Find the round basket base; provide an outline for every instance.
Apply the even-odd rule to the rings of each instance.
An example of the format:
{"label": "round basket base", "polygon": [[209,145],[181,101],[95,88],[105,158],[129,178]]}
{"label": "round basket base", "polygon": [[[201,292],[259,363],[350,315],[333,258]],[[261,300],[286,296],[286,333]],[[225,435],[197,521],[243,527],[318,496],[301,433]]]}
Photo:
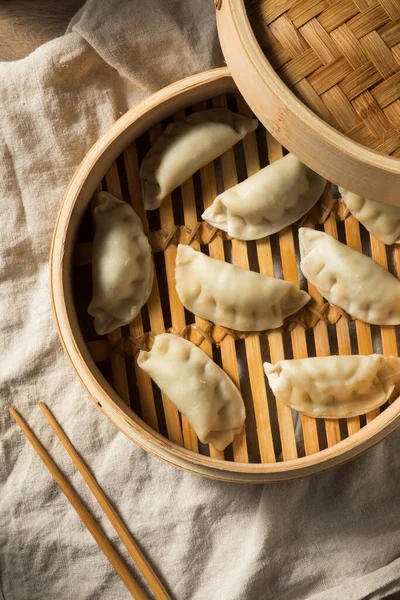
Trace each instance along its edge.
{"label": "round basket base", "polygon": [[[98,407],[122,431],[146,450],[176,466],[212,478],[240,482],[263,482],[290,479],[320,472],[349,460],[388,435],[399,424],[398,401],[364,416],[343,420],[322,420],[302,416],[275,400],[263,372],[262,362],[319,355],[381,352],[388,354],[398,354],[398,327],[373,327],[354,321],[342,311],[330,305],[300,277],[297,228],[300,224],[324,230],[349,245],[368,254],[396,275],[396,252],[368,235],[348,212],[329,183],[317,205],[301,221],[275,235],[253,242],[238,241],[202,222],[200,215],[223,189],[230,187],[283,155],[284,150],[262,126],[213,163],[207,165],[165,199],[159,210],[145,213],[142,204],[138,164],[168,122],[181,119],[191,112],[224,106],[247,116],[252,112],[239,94],[226,69],[218,69],[191,77],[166,88],[127,113],[95,144],[78,169],[65,196],[55,231],[51,260],[52,293],[55,315],[64,347],[78,375]],[[229,261],[241,267],[288,280],[310,292],[313,301],[299,313],[289,318],[279,330],[245,334],[219,327],[186,311],[180,302],[175,289],[174,270],[178,243],[188,244],[218,259]],[[130,203],[140,216],[154,253],[155,279],[151,296],[139,315],[131,324],[103,337],[96,336],[87,308],[91,298],[93,225],[90,200],[97,189],[103,189]],[[190,425],[136,364],[139,349],[150,347],[155,336],[165,331],[184,336],[213,358],[240,388],[245,401],[247,418],[244,430],[223,453],[200,443]]]}

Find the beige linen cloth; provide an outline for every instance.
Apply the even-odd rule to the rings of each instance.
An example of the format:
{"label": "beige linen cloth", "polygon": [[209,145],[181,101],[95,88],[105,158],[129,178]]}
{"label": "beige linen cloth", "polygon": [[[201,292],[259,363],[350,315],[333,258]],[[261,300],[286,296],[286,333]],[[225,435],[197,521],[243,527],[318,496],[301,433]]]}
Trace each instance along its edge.
{"label": "beige linen cloth", "polygon": [[0,64],[1,123],[0,242],[0,386],[1,390],[0,533],[1,600],[126,600],[130,595],[7,412],[11,405],[20,410],[48,448],[122,554],[124,550],[51,433],[35,403],[41,399],[48,404],[118,510],[176,600],[341,600],[380,599],[400,589],[400,509],[399,498],[400,437],[397,433],[356,461],[320,476],[282,484],[251,486],[217,483],[182,472],[146,454],[115,429],[92,405],[61,350],[50,306],[48,260],[51,235],[63,193],[75,169],[92,143],[126,110],[157,89],[182,77],[223,63],[216,33],[212,0],[112,0],[101,2],[90,0],[72,21],[65,35],[41,47],[24,60]]}

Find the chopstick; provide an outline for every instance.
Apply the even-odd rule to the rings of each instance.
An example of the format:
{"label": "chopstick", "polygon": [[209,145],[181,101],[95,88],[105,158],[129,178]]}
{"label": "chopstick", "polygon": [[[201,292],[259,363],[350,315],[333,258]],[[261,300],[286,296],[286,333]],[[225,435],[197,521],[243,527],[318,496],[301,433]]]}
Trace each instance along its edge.
{"label": "chopstick", "polygon": [[[11,408],[10,413],[21,429],[75,510],[121,579],[135,600],[148,600],[146,595],[136,581],[125,563],[121,558],[77,495],[74,490],[30,428],[15,409]],[[76,451],[50,412],[44,404],[40,402],[40,407],[45,414],[56,433],[58,435],[48,417],[50,416],[72,449],[74,456],[78,458],[82,469],[77,466],[85,479],[88,473],[91,482],[88,486],[97,498],[97,492],[93,492],[94,487],[98,488],[110,511],[115,517],[115,522],[119,521],[130,539],[136,551],[134,556],[142,555],[122,522],[113,509]],[[171,600],[149,566],[151,572],[158,583],[164,595],[155,594],[157,599]],[[140,565],[148,564],[143,556]],[[118,534],[114,521],[109,518]]]}
{"label": "chopstick", "polygon": [[111,544],[75,492],[69,483],[50,456],[41,444],[33,432],[15,409],[11,408],[10,413],[21,429],[45,465],[56,482],[64,493],[95,540],[108,559],[123,582],[131,594],[131,596],[137,600],[149,600],[133,577],[128,568]]}
{"label": "chopstick", "polygon": [[147,582],[157,600],[172,600],[149,563],[142,553],[123,522],[114,509],[99,485],[49,409],[43,402],[39,402],[38,404],[55,433],[67,452],[106,515],[128,551],[133,560]]}

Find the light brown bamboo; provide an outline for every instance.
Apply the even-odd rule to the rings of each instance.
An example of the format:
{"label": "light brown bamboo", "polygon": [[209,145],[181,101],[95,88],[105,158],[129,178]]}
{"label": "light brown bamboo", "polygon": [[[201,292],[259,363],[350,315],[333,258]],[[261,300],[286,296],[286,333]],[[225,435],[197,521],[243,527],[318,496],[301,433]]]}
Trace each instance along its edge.
{"label": "light brown bamboo", "polygon": [[[125,403],[129,406],[130,404],[129,392],[125,361],[124,357],[121,353],[117,352],[113,354],[111,361],[113,382],[116,390]],[[122,198],[122,194],[120,185],[118,172],[116,163],[114,163],[107,172],[105,176],[105,179],[108,192],[120,199]],[[118,328],[108,334],[108,338],[112,348],[115,347],[123,336],[120,328]]]}
{"label": "light brown bamboo", "polygon": [[[291,408],[278,401],[276,401],[278,419],[283,459],[288,460],[297,458],[298,454],[293,420],[293,416]],[[268,334],[268,338],[271,361],[274,364],[285,358],[282,333],[279,331],[273,331]],[[270,238],[269,236],[262,245],[258,243],[260,254],[265,250],[265,258],[259,256],[260,272],[269,276],[274,276],[274,269]],[[272,163],[278,160],[282,157],[282,148],[272,135],[266,132],[266,136],[269,162]]]}
{"label": "light brown bamboo", "polygon": [[132,596],[136,600],[148,600],[146,595],[136,581],[125,563],[113,547],[107,538],[65,477],[29,427],[16,410],[11,408],[10,413],[19,426],[50,473],[53,478],[66,496],[72,506],[105,555]]}
{"label": "light brown bamboo", "polygon": [[[358,346],[358,353],[364,355],[368,355],[372,353],[372,338],[370,326],[357,320],[356,323],[356,331]],[[350,214],[345,220],[346,243],[350,247],[360,252],[362,251],[361,244],[360,230],[358,221]],[[359,416],[355,416],[347,419],[347,425],[349,436],[360,429],[360,420]],[[346,347],[346,354],[351,354],[351,347],[350,344]]]}
{"label": "light brown bamboo", "polygon": [[[261,350],[259,336],[256,334],[250,334],[245,339],[245,344],[247,360],[247,364],[250,380],[260,453],[262,462],[275,462],[275,457],[268,404],[265,383],[265,377],[263,372]],[[235,160],[233,150],[229,150],[220,157],[222,174],[224,182],[224,188],[227,189],[238,183]],[[249,265],[246,242],[240,240],[232,239],[232,248],[233,262],[235,265],[245,269],[249,269]],[[215,99],[212,104],[216,107],[227,107],[226,97],[222,96]]]}
{"label": "light brown bamboo", "polygon": [[[149,230],[146,214],[143,205],[141,183],[139,175],[139,168],[136,147],[133,143],[124,153],[124,161],[130,200],[132,206],[140,218],[143,226],[144,232],[147,234]],[[147,423],[158,432],[158,423],[154,397],[150,378],[147,375],[137,364],[137,356],[134,361],[136,378],[140,401],[143,420]],[[140,313],[129,326],[131,336],[135,339],[140,337],[145,333]]]}
{"label": "light brown bamboo", "polygon": [[[279,241],[284,279],[290,281],[296,285],[299,285],[293,236],[293,232],[291,228],[287,228],[279,233]],[[302,414],[301,419],[305,451],[307,455],[318,452],[319,448],[319,444],[317,428],[315,419]],[[305,330],[301,325],[297,325],[292,329],[291,334],[293,353],[293,359],[307,358],[308,354],[305,332]]]}
{"label": "light brown bamboo", "polygon": [[[279,232],[279,242],[282,267],[284,279],[290,281],[294,284],[299,287],[299,282],[297,270],[296,257],[292,229],[288,227]],[[308,455],[318,452],[319,446],[318,434],[315,420],[305,415],[300,415],[302,427],[305,452]],[[308,354],[305,333],[305,329],[300,325],[296,325],[291,332],[291,339],[294,359],[307,358]],[[281,147],[274,146],[274,159],[278,160],[284,155]],[[270,137],[267,142],[270,143]]]}
{"label": "light brown bamboo", "polygon": [[[277,408],[278,422],[280,433],[282,452],[284,460],[298,457],[292,414],[291,409],[280,402],[276,402]],[[270,236],[256,241],[257,256],[260,270],[260,273],[273,277],[274,275],[274,269]],[[257,172],[260,168],[256,136],[255,131],[246,137],[243,142],[247,174],[249,177]],[[282,335],[283,334],[279,331],[269,333],[268,337],[270,353],[272,362],[274,363],[284,359],[284,353]],[[271,135],[267,133],[266,138],[270,163],[282,157],[282,148]],[[241,113],[250,117],[254,116],[251,111],[241,96],[237,96],[237,103]]]}
{"label": "light brown bamboo", "polygon": [[51,427],[68,454],[110,522],[116,532],[120,538],[137,567],[145,579],[157,600],[170,600],[170,597],[149,562],[145,557],[122,520],[115,510],[95,478],[49,409],[43,402],[39,402],[38,405],[42,411]]}
{"label": "light brown bamboo", "polygon": [[[331,354],[328,328],[323,319],[320,319],[313,328],[313,333],[316,352],[316,357],[328,356]],[[335,444],[337,440],[337,424],[334,420],[333,424],[330,419],[325,419],[325,428],[328,447]],[[315,300],[319,309],[326,302],[314,285],[308,282],[308,292],[313,300]],[[314,228],[314,224],[312,220],[306,223],[309,228]]]}
{"label": "light brown bamboo", "polygon": [[[155,272],[153,288],[147,303],[149,314],[150,324],[152,332],[156,335],[164,333],[165,329],[163,312],[160,297],[157,275]],[[165,394],[161,392],[162,400],[168,435],[169,438],[175,443],[182,446],[184,445],[179,415],[178,411],[174,404],[167,398]],[[162,132],[162,127],[160,125],[150,130],[150,139],[152,143]],[[172,211],[171,200],[167,198],[163,201],[166,202],[163,213],[167,215],[168,221],[172,220],[169,215]]]}
{"label": "light brown bamboo", "polygon": [[[240,390],[240,384],[235,342],[231,336],[226,335],[220,344],[222,365],[224,370]],[[211,163],[200,170],[200,174],[202,190],[202,197],[204,210],[210,206],[217,195],[217,189],[214,163]],[[249,462],[246,437],[246,427],[244,427],[241,433],[235,437],[232,443],[233,449],[234,460],[240,462]],[[209,251],[210,257],[220,260],[225,260],[223,241],[220,235],[216,235],[209,244]],[[206,102],[196,104],[196,108],[206,110]],[[213,455],[219,451],[213,449]],[[224,453],[220,453],[221,459]]]}
{"label": "light brown bamboo", "polygon": [[[175,283],[175,266],[176,262],[177,248],[173,242],[166,248],[164,253],[171,313],[172,329],[178,333],[184,330],[186,323],[184,309],[176,290]],[[170,194],[163,202],[160,208],[161,227],[167,232],[171,231],[175,225],[172,206],[172,199]],[[198,452],[198,440],[194,430],[184,415],[181,415],[182,424],[183,442],[185,447],[195,452]],[[194,197],[192,181],[190,179],[182,185],[181,190],[186,222],[187,211],[191,212],[190,204]],[[174,121],[185,119],[185,113],[182,111],[174,115]]]}
{"label": "light brown bamboo", "polygon": [[[341,316],[336,323],[336,329],[339,354],[346,354],[351,353],[350,339],[348,323],[345,317]],[[325,424],[328,447],[339,442],[341,438],[339,422],[337,419],[326,419]],[[333,215],[330,215],[324,224],[324,231],[337,239],[338,235],[336,221]],[[324,200],[328,206],[332,199],[332,188],[328,185],[324,191]]]}
{"label": "light brown bamboo", "polygon": [[[400,166],[395,158],[383,153],[397,152],[400,144],[398,112],[388,110],[387,106],[397,98],[399,80],[398,75],[400,55],[381,32],[380,26],[392,19],[395,28],[396,17],[390,14],[397,0],[389,3],[381,0],[371,24],[371,11],[362,12],[352,0],[342,2],[303,0],[291,2],[261,2],[258,10],[254,1],[250,17],[247,13],[248,3],[241,0],[221,1],[221,8],[216,12],[219,38],[226,62],[241,93],[260,120],[279,142],[312,169],[332,181],[365,197],[397,205],[400,203]],[[295,96],[290,88],[294,88],[301,98]],[[263,34],[260,44],[256,38]]]}
{"label": "light brown bamboo", "polygon": [[[393,355],[397,355],[398,351],[397,348],[396,333],[395,326],[386,325],[380,327],[383,354],[387,356]],[[386,252],[386,248],[385,244],[376,238],[371,233],[370,237],[371,245],[371,255],[374,260],[384,268],[387,270],[388,266]],[[378,408],[371,411],[366,415],[367,423],[371,422],[380,412],[379,408]]]}

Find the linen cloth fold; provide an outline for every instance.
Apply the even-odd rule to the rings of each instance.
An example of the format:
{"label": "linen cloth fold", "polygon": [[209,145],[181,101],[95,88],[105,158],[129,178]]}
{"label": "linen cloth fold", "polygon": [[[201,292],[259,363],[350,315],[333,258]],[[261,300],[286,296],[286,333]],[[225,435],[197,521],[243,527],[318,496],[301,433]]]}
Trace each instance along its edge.
{"label": "linen cloth fold", "polygon": [[0,388],[2,408],[0,415],[0,597],[4,600],[123,600],[131,597],[10,416],[7,409],[13,405],[24,415],[123,555],[127,556],[110,525],[106,522],[35,405],[40,399],[46,402],[88,464],[176,600],[344,600],[379,599],[400,589],[400,509],[399,498],[400,436],[397,432],[370,452],[351,463],[317,477],[266,486],[235,485],[206,480],[178,470],[144,453],[97,412],[71,369],[58,340],[50,305],[48,261],[51,236],[63,193],[74,171],[93,142],[125,111],[156,90],[187,75],[223,64],[216,31],[213,2],[193,0],[111,0],[104,2],[89,1],[73,19],[65,35],[42,46],[24,60],[0,64],[0,151],[2,175],[0,185]]}

